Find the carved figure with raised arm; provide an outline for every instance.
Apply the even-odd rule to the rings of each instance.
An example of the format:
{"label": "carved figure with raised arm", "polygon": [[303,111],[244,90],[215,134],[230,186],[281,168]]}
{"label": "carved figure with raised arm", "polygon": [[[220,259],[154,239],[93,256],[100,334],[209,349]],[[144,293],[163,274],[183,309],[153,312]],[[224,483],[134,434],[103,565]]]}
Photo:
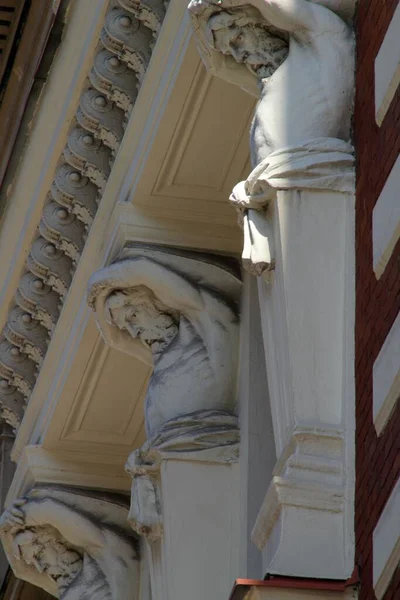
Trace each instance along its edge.
{"label": "carved figure with raised arm", "polygon": [[17,576],[41,587],[62,600],[82,600],[92,598],[99,600],[131,600],[139,596],[139,562],[138,541],[126,525],[127,508],[99,499],[80,496],[65,489],[47,487],[43,489],[33,489],[25,496],[16,500],[9,509],[4,512],[0,520],[0,535],[10,563]]}
{"label": "carved figure with raised arm", "polygon": [[211,263],[200,254],[171,251],[137,245],[125,249],[117,261],[94,274],[89,281],[89,305],[93,307],[102,335],[110,345],[144,360],[153,366],[145,403],[146,434],[151,437],[169,420],[198,411],[209,410],[234,411],[239,323],[237,305],[241,283],[234,270]]}
{"label": "carved figure with raised arm", "polygon": [[145,420],[148,439],[144,446],[130,455],[125,469],[133,476],[130,520],[136,532],[155,540],[162,532],[160,501],[156,482],[161,461],[166,458],[190,456],[190,460],[221,462],[232,462],[238,459],[239,432],[235,410],[239,326],[238,305],[241,286],[236,263],[215,256],[140,244],[134,244],[124,249],[116,262],[95,273],[89,281],[88,303],[93,308],[103,338],[111,346],[147,362],[153,368],[145,401]]}
{"label": "carved figure with raised arm", "polygon": [[[347,191],[351,185],[348,166],[352,163],[352,150],[349,143],[353,96],[354,44],[352,29],[342,17],[349,14],[347,0],[191,0],[189,7],[201,55],[210,72],[253,93],[257,83],[259,99],[250,131],[252,172],[248,179],[235,187],[230,200],[241,210],[252,209],[264,211],[278,189],[304,188],[323,189],[336,189],[337,177],[330,181],[317,179],[322,167],[332,161],[335,174],[339,163],[345,172],[340,191]],[[244,223],[250,246],[257,242],[254,238],[262,223],[254,214],[254,222]],[[273,267],[272,249],[258,240],[261,245],[260,251],[266,255],[266,264],[254,270],[258,274]],[[310,152],[319,164],[310,175]],[[249,74],[253,77],[253,86],[249,82]],[[271,235],[267,228],[263,233]]]}

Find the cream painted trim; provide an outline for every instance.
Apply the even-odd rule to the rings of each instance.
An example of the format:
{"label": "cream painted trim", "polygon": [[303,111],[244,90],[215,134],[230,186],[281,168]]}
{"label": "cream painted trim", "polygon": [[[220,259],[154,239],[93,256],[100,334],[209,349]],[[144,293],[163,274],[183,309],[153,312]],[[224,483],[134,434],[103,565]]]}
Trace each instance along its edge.
{"label": "cream painted trim", "polygon": [[[58,152],[52,146],[50,154],[57,158],[51,178],[41,190],[40,201],[34,205],[36,218],[40,208],[42,219],[28,221],[33,230],[28,240],[26,231],[8,226],[14,238],[31,245],[20,250],[19,274],[15,269],[12,273],[19,278],[18,287],[6,277],[5,289],[9,297],[2,299],[1,307],[8,311],[8,316],[2,315],[5,321],[3,331],[6,340],[2,345],[0,356],[0,370],[6,384],[4,395],[8,395],[10,386],[16,387],[18,396],[29,400],[37,380],[38,374],[71,283],[72,278],[85,246],[86,238],[111,173],[114,161],[125,132],[125,125],[135,103],[136,95],[133,87],[144,78],[152,53],[154,38],[157,33],[140,24],[137,35],[141,46],[138,54],[125,44],[120,18],[125,15],[129,26],[135,25],[127,12],[113,0],[105,4],[91,4],[97,19],[93,31],[76,32],[70,23],[68,32],[74,35],[67,43],[75,49],[76,45],[75,35],[87,42],[84,55],[74,68],[85,76],[77,87],[75,80],[70,82],[74,92],[74,103],[68,103],[68,118],[64,115],[63,124],[68,130],[67,140],[62,136],[63,144]],[[117,55],[118,66],[124,61],[128,78],[124,83],[115,82],[107,56]],[[29,170],[36,166],[34,176],[43,171],[36,161],[36,154],[30,147],[24,158]],[[24,325],[20,309],[26,311],[35,320],[36,338],[32,343],[29,325]],[[20,415],[15,419],[4,410],[5,419],[19,425]],[[88,4],[80,0],[74,4],[82,21],[81,7]],[[63,96],[52,98],[52,104],[59,105],[66,100]],[[24,198],[32,186],[25,185],[18,194]],[[20,208],[19,212],[22,218],[27,212]],[[21,185],[21,177],[17,177],[17,187]],[[42,116],[44,102],[39,111]]]}
{"label": "cream painted trim", "polygon": [[252,540],[257,546],[262,551],[276,524],[284,506],[292,506],[314,510],[325,511],[336,513],[341,513],[344,511],[345,499],[343,489],[339,486],[330,486],[325,488],[320,485],[311,483],[308,485],[303,482],[291,481],[284,477],[275,476],[271,483],[257,518],[252,534]]}
{"label": "cream painted trim", "polygon": [[400,313],[399,313],[382,347],[373,367],[373,416],[375,428],[378,435],[381,435],[393,411],[400,396]]}
{"label": "cream painted trim", "polygon": [[[150,146],[187,48],[191,32],[185,4],[177,0],[172,0],[158,38],[151,61],[115,161],[89,236],[47,353],[17,436],[13,451],[13,460],[18,461],[25,446],[29,444],[31,439],[36,443],[44,437],[64,380],[69,374],[69,370],[90,313],[84,298],[87,282],[92,273],[113,258],[111,254],[116,235],[115,223],[120,219],[113,211],[119,211],[118,204],[123,206],[131,186],[132,176],[139,177],[143,156]],[[153,221],[152,228],[162,228],[162,221]]]}
{"label": "cream painted trim", "polygon": [[104,21],[105,12],[109,4],[108,0],[96,0],[96,2],[74,2],[68,17],[64,38],[52,67],[50,75],[46,84],[25,152],[18,170],[13,187],[9,192],[8,206],[1,229],[0,242],[0,280],[1,284],[0,299],[0,324],[4,324],[28,256],[31,246],[54,175],[57,164],[66,144],[68,133],[77,108],[84,83],[93,61],[93,57]]}
{"label": "cream painted trim", "polygon": [[119,459],[111,454],[107,457],[102,456],[100,461],[97,454],[74,452],[51,452],[37,445],[30,445],[25,448],[18,462],[17,469],[7,496],[6,505],[10,504],[17,498],[23,495],[34,485],[38,483],[47,483],[68,485],[98,489],[111,489],[115,491],[130,492],[131,479],[122,468]]}
{"label": "cream painted trim", "polygon": [[386,505],[375,529],[373,535],[373,577],[375,593],[378,600],[383,597],[389,585],[395,571],[400,562],[400,479],[399,479]]}

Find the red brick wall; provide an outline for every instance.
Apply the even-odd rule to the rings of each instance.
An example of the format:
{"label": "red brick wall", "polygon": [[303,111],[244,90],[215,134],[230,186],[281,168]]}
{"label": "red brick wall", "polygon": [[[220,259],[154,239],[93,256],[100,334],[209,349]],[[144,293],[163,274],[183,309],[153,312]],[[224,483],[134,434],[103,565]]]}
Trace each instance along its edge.
{"label": "red brick wall", "polygon": [[[360,600],[374,600],[372,573],[372,537],[373,531],[400,473],[400,402],[381,436],[377,437],[373,423],[372,404],[372,370],[374,362],[391,327],[400,309],[400,242],[396,247],[382,277],[377,281],[373,271],[372,246],[372,210],[400,151],[400,89],[396,94],[380,128],[375,123],[374,88],[374,61],[399,0],[358,0],[358,11],[356,23],[357,43],[356,97],[355,104],[354,133],[357,161],[356,219],[356,562],[360,570],[361,579]],[[399,567],[385,595],[385,600],[400,599],[400,571]]]}

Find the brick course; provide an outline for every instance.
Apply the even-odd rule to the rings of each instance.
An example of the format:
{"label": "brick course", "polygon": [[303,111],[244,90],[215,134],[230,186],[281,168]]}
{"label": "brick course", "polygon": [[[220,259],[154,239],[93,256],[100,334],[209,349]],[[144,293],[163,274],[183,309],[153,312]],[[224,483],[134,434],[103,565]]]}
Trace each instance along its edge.
{"label": "brick course", "polygon": [[[374,85],[374,62],[399,0],[359,0],[356,23],[357,47],[356,88],[354,127],[354,138],[357,159],[356,216],[356,349],[355,353],[356,373],[356,505],[355,509],[356,549],[356,562],[360,570],[361,583],[360,600],[375,600],[372,579],[372,535],[386,502],[400,474],[400,402],[396,408],[381,436],[377,437],[373,423],[372,372],[373,365],[400,309],[400,241],[396,246],[382,277],[377,281],[373,270],[372,247],[372,211],[400,151],[400,89],[398,89],[380,128],[375,122]],[[398,568],[383,600],[392,600],[400,598],[400,569]]]}

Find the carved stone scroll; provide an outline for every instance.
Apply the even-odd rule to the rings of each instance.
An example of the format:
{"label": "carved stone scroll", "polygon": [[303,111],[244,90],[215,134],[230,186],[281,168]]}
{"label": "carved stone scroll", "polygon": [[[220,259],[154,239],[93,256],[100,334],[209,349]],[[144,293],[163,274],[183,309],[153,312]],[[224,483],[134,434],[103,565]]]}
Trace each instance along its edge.
{"label": "carved stone scroll", "polygon": [[156,38],[159,32],[165,15],[167,3],[160,0],[120,0],[120,4],[127,10],[129,11],[147,27],[152,31],[155,38]]}
{"label": "carved stone scroll", "polygon": [[131,600],[139,597],[140,559],[138,541],[127,524],[127,506],[123,497],[92,494],[70,488],[47,486],[34,488],[26,496],[15,501],[9,509],[5,511],[0,520],[0,536],[10,564],[16,576],[44,589],[62,600],[78,600],[85,597],[106,600]]}
{"label": "carved stone scroll", "polygon": [[[30,395],[78,262],[112,168],[114,158],[124,134],[125,125],[133,107],[149,61],[165,12],[164,3],[157,0],[136,1],[121,0],[110,2],[94,59],[82,88],[80,102],[76,109],[76,116],[68,134],[66,145],[58,163],[38,227],[40,235],[33,240],[25,271],[21,277],[3,334],[8,342],[0,345],[0,371],[8,388],[20,390],[26,400],[9,403],[7,409],[8,421],[17,428],[20,422],[25,404]],[[24,312],[16,322],[15,318],[17,307]],[[17,410],[12,418],[9,414],[15,404]],[[12,396],[6,394],[5,403]]]}

